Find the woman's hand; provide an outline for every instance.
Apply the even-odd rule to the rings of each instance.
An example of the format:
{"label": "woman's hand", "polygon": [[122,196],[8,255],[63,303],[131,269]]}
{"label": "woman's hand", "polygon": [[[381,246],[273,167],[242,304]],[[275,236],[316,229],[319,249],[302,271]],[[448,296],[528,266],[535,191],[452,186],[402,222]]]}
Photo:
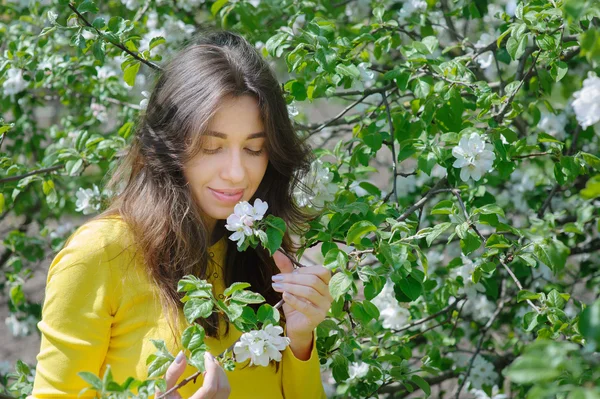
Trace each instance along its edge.
{"label": "woman's hand", "polygon": [[331,278],[331,272],[323,266],[311,266],[294,269],[293,264],[285,255],[278,251],[273,256],[277,266],[282,273],[272,277],[275,291],[282,292],[284,301],[283,308],[286,320],[286,335],[289,337],[312,338],[313,331],[325,318],[333,300],[329,292],[329,282]]}
{"label": "woman's hand", "polygon": [[[190,399],[224,399],[229,397],[231,390],[227,377],[222,367],[218,364],[213,355],[207,351],[205,354],[205,363],[204,382],[201,388],[196,391]],[[177,384],[186,367],[186,359],[182,351],[180,353],[167,370],[165,378],[167,385],[167,391]],[[165,399],[180,399],[182,398],[178,391],[174,391]],[[158,391],[155,397],[161,395]]]}

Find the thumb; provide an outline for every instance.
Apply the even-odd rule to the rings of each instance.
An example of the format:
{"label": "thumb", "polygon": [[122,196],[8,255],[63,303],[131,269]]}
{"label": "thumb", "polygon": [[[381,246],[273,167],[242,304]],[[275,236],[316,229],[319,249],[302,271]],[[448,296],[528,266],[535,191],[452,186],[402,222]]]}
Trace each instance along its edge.
{"label": "thumb", "polygon": [[279,251],[277,251],[273,254],[273,258],[277,266],[281,273],[290,273],[294,271],[294,268],[292,263],[290,259],[284,254]]}
{"label": "thumb", "polygon": [[[180,351],[175,359],[168,368],[166,372],[165,378],[167,385],[167,390],[168,390],[174,387],[185,370],[187,362],[183,351]],[[169,395],[180,395],[175,392]],[[175,396],[169,396],[170,398]]]}

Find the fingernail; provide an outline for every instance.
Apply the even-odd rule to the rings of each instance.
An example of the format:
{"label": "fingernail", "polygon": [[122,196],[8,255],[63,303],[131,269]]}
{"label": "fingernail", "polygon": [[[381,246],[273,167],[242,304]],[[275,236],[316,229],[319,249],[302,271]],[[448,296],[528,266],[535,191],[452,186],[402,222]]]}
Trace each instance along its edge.
{"label": "fingernail", "polygon": [[179,364],[181,363],[185,356],[183,351],[180,351],[176,357],[175,359],[175,363]]}
{"label": "fingernail", "polygon": [[275,281],[283,281],[283,278],[285,278],[281,275],[280,274],[272,276],[272,280]]}
{"label": "fingernail", "polygon": [[282,284],[278,283],[273,283],[272,286],[275,290],[281,290],[282,288]]}

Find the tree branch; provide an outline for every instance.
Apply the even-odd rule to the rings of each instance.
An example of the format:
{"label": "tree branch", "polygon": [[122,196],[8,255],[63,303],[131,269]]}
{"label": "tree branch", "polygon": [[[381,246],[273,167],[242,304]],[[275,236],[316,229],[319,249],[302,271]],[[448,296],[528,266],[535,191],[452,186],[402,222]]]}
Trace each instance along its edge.
{"label": "tree branch", "polygon": [[104,33],[93,26],[76,8],[72,3],[67,4],[71,10],[77,15],[79,19],[85,23],[85,25],[95,30],[100,37],[104,40],[108,42],[117,47],[139,61],[145,64],[154,70],[158,71],[162,70],[158,65],[150,61],[143,58],[138,54],[128,49],[122,44],[118,42],[113,41],[104,35]]}

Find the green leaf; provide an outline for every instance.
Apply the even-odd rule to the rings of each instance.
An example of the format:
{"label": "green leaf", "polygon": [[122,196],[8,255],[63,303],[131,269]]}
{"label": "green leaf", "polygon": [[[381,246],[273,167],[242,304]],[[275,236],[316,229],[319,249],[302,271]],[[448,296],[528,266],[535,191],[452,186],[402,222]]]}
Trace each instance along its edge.
{"label": "green leaf", "polygon": [[324,259],[323,266],[331,271],[332,273],[340,269],[344,270],[348,262],[348,255],[343,251],[336,247],[329,250],[326,255]]}
{"label": "green leaf", "polygon": [[350,77],[351,78],[356,79],[360,78],[360,72],[356,66],[352,64],[347,65],[339,64],[335,67],[335,71],[344,76]]}
{"label": "green leaf", "polygon": [[102,391],[103,385],[102,381],[99,377],[94,374],[90,372],[82,371],[84,372],[78,372],[77,374],[85,381],[89,384],[97,391]]}
{"label": "green leaf", "polygon": [[183,332],[182,337],[182,343],[183,347],[191,351],[193,351],[203,347],[204,345],[205,331],[203,327],[198,324],[194,323]]}
{"label": "green leaf", "polygon": [[96,40],[93,45],[93,51],[94,57],[102,63],[104,63],[105,53],[105,42],[102,40]]}
{"label": "green leaf", "polygon": [[510,378],[512,382],[524,384],[529,384],[555,380],[561,373],[561,371],[548,366],[548,359],[530,356],[526,357],[519,357],[505,370],[505,374]]}
{"label": "green leaf", "polygon": [[595,342],[596,348],[600,348],[600,299],[595,301],[592,305],[586,307],[579,317],[579,322],[578,326],[581,333],[586,339],[591,342]]}
{"label": "green leaf", "polygon": [[460,244],[463,254],[467,256],[477,250],[481,245],[481,241],[480,237],[471,231],[467,231],[463,239],[460,240]]}
{"label": "green leaf", "polygon": [[445,231],[452,226],[452,223],[448,222],[444,222],[442,223],[436,224],[429,234],[426,237],[426,241],[428,246],[431,246],[431,243],[440,235]]}
{"label": "green leaf", "polygon": [[454,204],[453,201],[449,200],[443,200],[439,202],[431,209],[430,215],[443,214],[448,214],[448,215],[453,213],[453,208]]}
{"label": "green leaf", "polygon": [[258,308],[257,315],[257,320],[261,323],[265,323],[270,322],[274,324],[278,323],[280,319],[280,315],[279,311],[269,304],[265,303]]}
{"label": "green leaf", "polygon": [[332,297],[336,300],[346,293],[350,288],[352,284],[352,279],[346,274],[342,272],[337,272],[339,273],[334,274],[330,280],[329,285],[329,290]]}
{"label": "green leaf", "polygon": [[425,393],[426,397],[429,397],[431,394],[431,389],[429,383],[426,381],[421,377],[415,374],[414,374],[410,380],[414,383]]}
{"label": "green leaf", "polygon": [[415,97],[419,99],[423,99],[427,97],[429,94],[431,90],[431,88],[430,84],[425,81],[420,79],[416,79],[415,82],[415,86],[413,90]]}
{"label": "green leaf", "polygon": [[556,289],[554,289],[547,295],[546,304],[550,306],[550,307],[554,307],[559,309],[563,309],[566,303],[566,301]]}
{"label": "green leaf", "polygon": [[238,291],[243,290],[246,288],[251,287],[251,284],[244,282],[234,282],[232,285],[224,290],[223,295],[227,297],[231,295],[234,292]]}
{"label": "green leaf", "polygon": [[265,298],[261,295],[257,293],[251,291],[245,290],[240,291],[236,291],[232,294],[231,298],[243,303],[250,304],[256,304],[265,302]]}
{"label": "green leaf", "polygon": [[555,239],[548,239],[543,242],[534,244],[534,253],[540,261],[547,265],[553,272],[555,274],[562,270],[565,266],[567,258],[570,252],[569,248],[559,240]]}
{"label": "green leaf", "polygon": [[266,248],[270,253],[271,257],[281,246],[286,229],[286,225],[284,220],[278,217],[269,214],[265,220],[266,226],[267,224],[266,232],[268,239],[268,247]]}
{"label": "green leaf", "polygon": [[375,225],[369,221],[365,220],[354,223],[349,230],[347,235],[346,240],[347,245],[351,245],[353,243],[360,243],[360,240],[367,234],[373,231],[376,231],[377,229]]}
{"label": "green leaf", "polygon": [[496,214],[505,217],[505,214],[503,209],[496,204],[487,204],[487,205],[477,208],[473,211],[473,215],[480,214]]}
{"label": "green leaf", "polygon": [[332,374],[335,380],[339,383],[343,382],[349,378],[349,372],[348,374],[349,364],[348,359],[342,354],[339,351],[334,353],[332,360]]}
{"label": "green leaf", "polygon": [[135,80],[135,79],[140,68],[140,62],[138,61],[127,66],[125,70],[124,71],[124,79],[125,83],[132,87],[134,86]]}
{"label": "green leaf", "polygon": [[149,44],[149,50],[151,50],[155,47],[161,44],[166,42],[166,40],[165,38],[161,36],[157,36],[152,38]]}
{"label": "green leaf", "polygon": [[216,0],[211,7],[211,13],[214,17],[228,2],[228,0]]}
{"label": "green leaf", "polygon": [[98,13],[99,9],[95,3],[94,1],[89,0],[85,0],[78,6],[77,10],[81,13],[89,12],[94,13]]}
{"label": "green leaf", "polygon": [[517,295],[517,302],[521,302],[527,300],[535,300],[539,299],[541,295],[540,294],[525,290],[521,290]]}
{"label": "green leaf", "polygon": [[193,298],[185,303],[183,311],[187,321],[192,324],[197,318],[205,318],[209,317],[212,313],[214,303],[209,299],[205,299]]}
{"label": "green leaf", "polygon": [[413,301],[417,299],[421,295],[423,288],[421,283],[413,278],[412,276],[405,277],[407,278],[402,278],[399,282],[399,286],[402,292],[409,298]]}
{"label": "green leaf", "polygon": [[519,39],[515,39],[515,36],[508,39],[506,47],[509,54],[513,60],[519,59],[524,53],[527,45],[528,35],[524,33]]}

